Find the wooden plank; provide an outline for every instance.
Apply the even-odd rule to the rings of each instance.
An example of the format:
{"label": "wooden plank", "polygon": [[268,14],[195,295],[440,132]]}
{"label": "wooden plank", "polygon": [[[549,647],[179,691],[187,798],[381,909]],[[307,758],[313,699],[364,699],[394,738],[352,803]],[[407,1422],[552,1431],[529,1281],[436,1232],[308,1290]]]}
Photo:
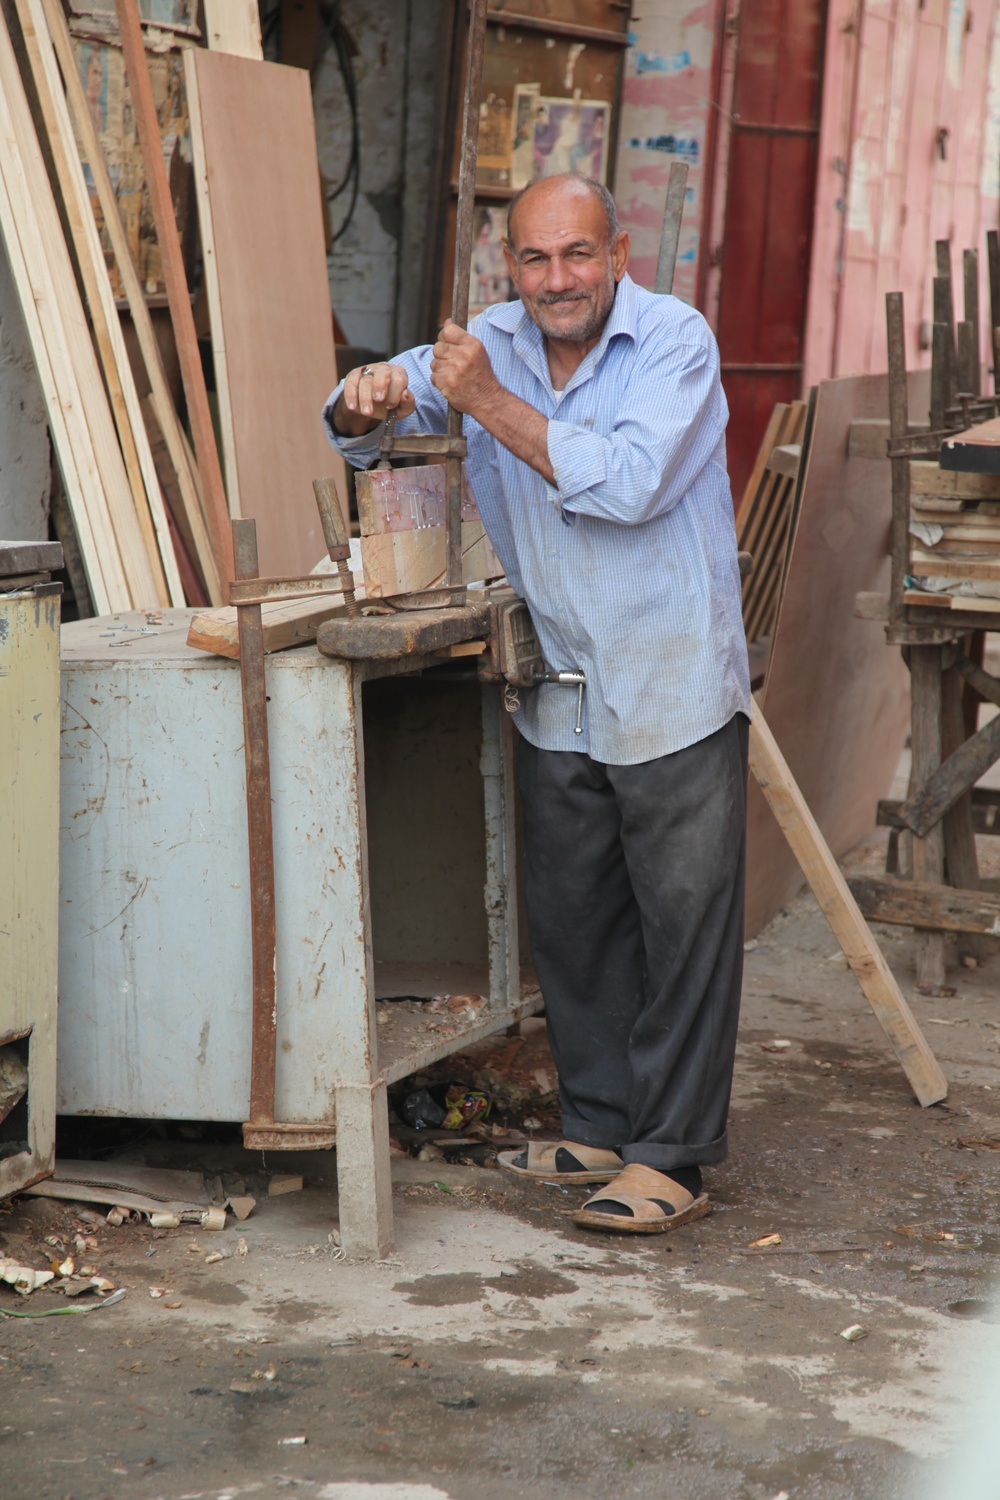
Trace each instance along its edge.
{"label": "wooden plank", "polygon": [[[877,800],[888,793],[908,729],[908,676],[897,651],[886,649],[883,631],[853,614],[858,593],[887,593],[889,568],[884,546],[890,518],[890,465],[847,456],[847,434],[854,418],[884,416],[888,404],[886,376],[846,377],[820,384],[805,465],[801,503],[764,686],[763,711],[834,855],[840,858],[872,829]],[[751,785],[748,809],[747,937],[753,937],[800,886],[802,875],[762,795]]]}
{"label": "wooden plank", "polygon": [[[442,584],[445,575],[447,528],[441,526],[361,537],[361,553],[366,595],[369,599],[414,592]],[[504,570],[487,537],[482,521],[462,522],[463,583],[503,576]]]}
{"label": "wooden plank", "polygon": [[196,178],[228,488],[233,511],[256,521],[262,571],[275,574],[305,574],[327,553],[311,486],[315,477],[332,473],[346,506],[346,474],[343,459],[331,452],[319,417],[324,402],[337,382],[310,82],[305,71],[218,52],[188,49],[185,60]]}
{"label": "wooden plank", "polygon": [[887,447],[890,436],[890,425],[887,417],[859,418],[851,422],[848,432],[848,456],[879,460],[888,458]]}
{"label": "wooden plank", "polygon": [[318,630],[317,645],[322,653],[330,656],[355,660],[383,660],[424,654],[464,641],[484,637],[489,628],[489,607],[480,605],[428,610],[401,611],[393,615],[329,620]]}
{"label": "wooden plank", "polygon": [[761,442],[752,472],[749,477],[736,512],[736,530],[742,547],[745,525],[763,479],[768,458],[778,440],[778,430],[787,406],[777,403],[773,410]]}
{"label": "wooden plank", "polygon": [[[929,773],[922,774],[915,761],[915,787],[900,810],[903,820],[919,838],[925,838],[937,828],[943,816],[965,792],[975,784],[1000,758],[1000,715],[990,720],[957,750]],[[935,872],[927,871],[925,878],[931,878]],[[914,650],[934,650],[938,648],[914,648]]]}
{"label": "wooden plank", "polygon": [[876,1017],[882,1027],[921,1105],[926,1107],[947,1097],[947,1082],[854,899],[841,872],[761,712],[756,710],[750,732],[750,767],[850,965]]}
{"label": "wooden plank", "polygon": [[[233,575],[233,555],[228,510],[195,329],[181,247],[163,155],[159,125],[138,16],[136,0],[115,0],[127,76],[142,152],[190,422],[198,460],[206,520],[221,585]],[[249,175],[242,186],[253,180]]]}
{"label": "wooden plank", "polygon": [[[1000,835],[1000,790],[976,786],[970,793],[973,827],[975,832],[991,836]],[[907,827],[900,814],[903,801],[886,799],[878,802],[877,825],[903,830]],[[981,877],[980,885],[985,887],[985,883]]]}
{"label": "wooden plank", "polygon": [[211,602],[222,603],[222,592],[215,557],[208,540],[202,512],[198,480],[170,392],[148,306],[119,215],[117,199],[79,75],[65,16],[58,0],[41,0],[48,27],[48,38],[55,51],[66,92],[67,103],[82,154],[88,164],[129,307],[149,382],[158,423],[177,477],[187,519],[195,543],[199,566]]}
{"label": "wooden plank", "polygon": [[985,615],[1000,613],[1000,599],[932,593],[912,589],[904,591],[902,603],[917,607],[966,612],[979,612]]}
{"label": "wooden plank", "polygon": [[[266,603],[261,606],[264,650],[270,653],[315,640],[320,624],[345,612],[342,602],[301,600],[278,604]],[[222,608],[198,612],[191,619],[187,639],[189,646],[233,659],[239,659],[239,646],[236,608],[227,606]]]}
{"label": "wooden plank", "polygon": [[144,423],[106,263],[75,142],[70,117],[40,0],[16,0],[25,46],[72,237],[126,469],[159,603],[184,606],[185,598],[171,541],[160,485]]}
{"label": "wooden plank", "polygon": [[851,879],[847,883],[862,913],[868,920],[944,932],[956,932],[1000,936],[1000,896],[988,892],[957,889],[948,885],[880,877]]}
{"label": "wooden plank", "polygon": [[263,57],[262,40],[258,0],[203,0],[206,39],[209,48],[261,61]]}
{"label": "wooden plank", "polygon": [[1000,560],[975,561],[964,555],[914,546],[910,549],[913,574],[970,580],[1000,582]]}
{"label": "wooden plank", "polygon": [[910,461],[910,483],[911,495],[934,496],[951,499],[955,498],[972,500],[987,499],[1000,500],[1000,476],[946,470],[932,461]]}
{"label": "wooden plank", "polygon": [[48,419],[87,574],[88,584],[95,608],[101,613],[131,608],[131,596],[115,538],[100,469],[82,399],[80,375],[101,382],[49,184],[41,158],[7,28],[0,25],[0,226],[45,399]]}

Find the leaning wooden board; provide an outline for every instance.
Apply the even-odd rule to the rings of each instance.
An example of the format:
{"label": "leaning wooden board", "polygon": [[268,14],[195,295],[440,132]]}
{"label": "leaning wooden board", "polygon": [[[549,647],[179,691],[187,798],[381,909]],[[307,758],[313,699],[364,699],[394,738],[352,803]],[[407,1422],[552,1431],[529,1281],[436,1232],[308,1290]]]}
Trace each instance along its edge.
{"label": "leaning wooden board", "polygon": [[232,515],[256,520],[261,573],[280,577],[306,574],[326,552],[312,489],[313,478],[334,474],[346,504],[344,461],[330,450],[321,422],[321,406],[337,382],[310,80],[306,71],[219,52],[188,48],[185,58],[198,198],[229,503]]}
{"label": "leaning wooden board", "polygon": [[[856,593],[888,591],[887,541],[891,510],[889,461],[848,456],[848,434],[852,419],[884,417],[888,404],[886,376],[862,376],[823,382],[819,388],[799,514],[763,695],[763,710],[794,777],[835,857],[841,857],[874,827],[877,801],[888,793],[909,725],[908,676],[898,653],[887,649],[880,626],[853,617]],[[751,783],[748,810],[747,937],[754,935],[801,886],[799,867],[757,787]],[[911,410],[926,409],[926,376],[911,378]]]}

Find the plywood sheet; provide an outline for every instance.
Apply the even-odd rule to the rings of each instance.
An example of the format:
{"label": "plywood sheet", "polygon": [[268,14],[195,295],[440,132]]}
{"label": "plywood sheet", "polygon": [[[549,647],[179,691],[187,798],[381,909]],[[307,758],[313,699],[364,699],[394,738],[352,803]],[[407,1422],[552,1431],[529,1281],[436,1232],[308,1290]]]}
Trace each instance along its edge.
{"label": "plywood sheet", "polygon": [[230,511],[256,521],[261,574],[276,576],[307,573],[326,552],[312,489],[313,478],[333,474],[344,493],[344,462],[329,449],[319,414],[337,379],[310,82],[304,71],[219,52],[190,49],[186,59],[199,203]]}
{"label": "plywood sheet", "polygon": [[[861,376],[820,383],[800,509],[764,690],[764,714],[790,768],[834,856],[841,857],[874,827],[877,799],[887,796],[908,729],[910,685],[899,651],[886,645],[880,624],[853,618],[856,593],[888,591],[888,535],[891,511],[890,466],[887,460],[846,456],[851,419],[883,417],[889,408],[886,376]],[[748,814],[747,936],[755,934],[802,885],[801,872],[760,792],[751,780]],[[912,410],[923,409],[911,388]]]}

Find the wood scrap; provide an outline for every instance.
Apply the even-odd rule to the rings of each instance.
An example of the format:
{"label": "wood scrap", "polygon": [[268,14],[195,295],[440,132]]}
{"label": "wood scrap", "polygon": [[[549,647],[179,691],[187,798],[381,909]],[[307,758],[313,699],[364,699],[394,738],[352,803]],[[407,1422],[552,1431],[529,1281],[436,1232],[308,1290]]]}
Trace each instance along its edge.
{"label": "wood scrap", "polygon": [[[139,594],[146,585],[145,604],[156,605],[157,598],[131,502],[131,495],[74,275],[7,26],[0,23],[0,227],[34,355],[54,442],[95,608],[102,613],[131,608],[134,586]],[[129,563],[141,559],[142,579],[127,571],[111,514],[112,502],[120,512],[130,513],[135,534],[130,538]]]}
{"label": "wood scrap", "polygon": [[148,186],[194,442],[198,460],[208,530],[220,583],[233,575],[233,559],[228,508],[195,329],[181,247],[163,155],[158,120],[135,0],[115,0],[127,75],[146,171]]}
{"label": "wood scrap", "polygon": [[206,40],[211,49],[259,60],[263,58],[262,40],[258,0],[203,0]]}
{"label": "wood scrap", "polygon": [[36,23],[39,37],[54,49],[66,92],[66,100],[83,159],[87,163],[128,304],[151,390],[150,400],[177,479],[187,525],[191,533],[198,565],[210,602],[221,605],[223,597],[216,560],[205,527],[199,477],[174,405],[145,295],[119,215],[117,199],[79,74],[65,15],[58,0],[40,0],[48,28],[45,39]]}
{"label": "wood scrap", "polygon": [[1000,938],[1000,897],[982,890],[964,890],[949,886],[887,877],[850,879],[848,885],[864,916],[870,920],[930,930],[980,934]]}
{"label": "wood scrap", "polygon": [[137,516],[161,604],[184,605],[185,599],[172,544],[159,480],[143,418],[105,260],[73,134],[73,129],[54,54],[47,40],[47,27],[40,0],[16,0],[25,46],[72,237]]}
{"label": "wood scrap", "polygon": [[[441,585],[445,578],[447,533],[444,525],[411,531],[395,532],[361,537],[361,551],[367,598],[371,599],[415,592]],[[499,578],[504,570],[491,545],[480,520],[462,522],[462,547],[463,583]]]}

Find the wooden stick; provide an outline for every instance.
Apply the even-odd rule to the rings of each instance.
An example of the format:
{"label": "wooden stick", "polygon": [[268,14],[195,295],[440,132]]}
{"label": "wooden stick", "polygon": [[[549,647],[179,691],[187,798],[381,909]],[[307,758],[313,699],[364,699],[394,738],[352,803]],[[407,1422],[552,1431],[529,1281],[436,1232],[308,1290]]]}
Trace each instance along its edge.
{"label": "wooden stick", "polygon": [[675,160],[671,163],[654,287],[656,294],[671,294],[673,285],[680,231],[684,208],[689,164]]}
{"label": "wooden stick", "polygon": [[23,36],[73,241],[134,503],[161,604],[183,606],[185,601],[161,492],[103,252],[73,134],[73,129],[39,0],[16,0]]}
{"label": "wooden stick", "polygon": [[142,151],[186,398],[206,506],[205,516],[221,583],[233,575],[233,557],[228,508],[195,329],[181,247],[163,155],[158,119],[141,31],[136,0],[115,0],[126,70]]}
{"label": "wooden stick", "polygon": [[[132,600],[111,520],[108,501],[81,386],[84,379],[102,385],[51,191],[6,24],[0,26],[0,224],[45,399],[47,414],[81,548],[95,609],[100,613],[132,608]],[[120,477],[127,497],[124,469]]]}
{"label": "wooden stick", "polygon": [[55,51],[66,92],[66,99],[76,134],[92,175],[103,217],[131,313],[142,357],[145,363],[157,419],[175,472],[198,556],[198,561],[210,600],[217,605],[223,601],[217,566],[204,524],[199,497],[199,477],[194,470],[164,370],[158,344],[143,289],[119,215],[117,200],[78,71],[65,16],[58,0],[40,0],[48,26],[48,40]]}
{"label": "wooden stick", "polygon": [[[945,814],[1000,758],[1000,716],[990,720],[943,762],[922,773],[920,781],[900,809],[902,819],[920,839],[926,839],[937,827]],[[936,652],[937,647],[913,647],[913,651]],[[927,878],[934,879],[941,873],[936,870],[927,872]]]}
{"label": "wooden stick", "polygon": [[982,890],[969,890],[903,879],[879,877],[850,879],[848,885],[864,916],[870,920],[916,928],[1000,937],[1000,895]]}
{"label": "wooden stick", "polygon": [[921,1105],[925,1107],[946,1098],[947,1082],[854,899],[759,709],[755,704],[749,746],[751,768],[876,1017],[885,1032]]}

